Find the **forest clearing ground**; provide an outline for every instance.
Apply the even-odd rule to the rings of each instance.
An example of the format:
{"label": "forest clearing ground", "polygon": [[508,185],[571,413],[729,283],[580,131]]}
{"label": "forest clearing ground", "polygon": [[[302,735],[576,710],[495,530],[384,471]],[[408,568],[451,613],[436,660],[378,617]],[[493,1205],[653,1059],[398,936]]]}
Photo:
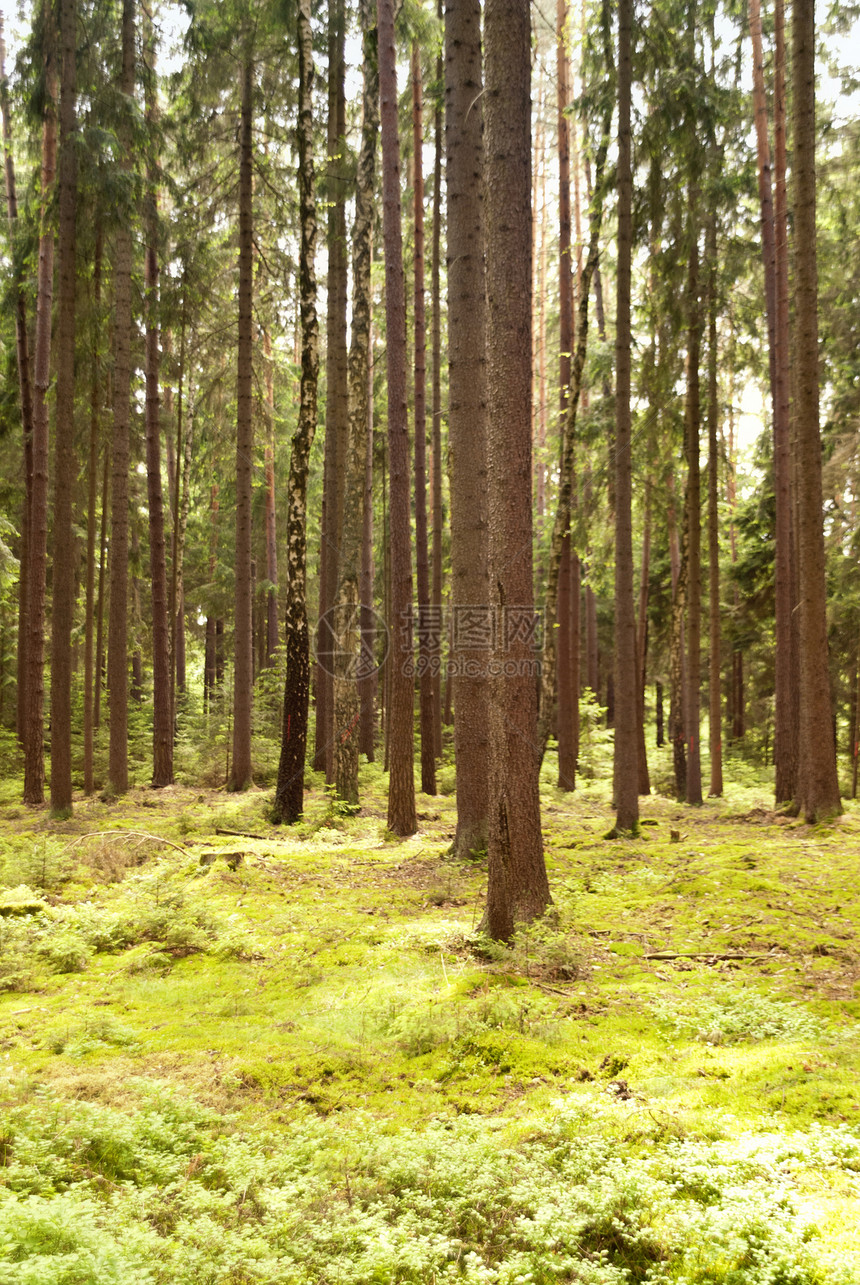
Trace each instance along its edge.
{"label": "forest clearing ground", "polygon": [[[486,875],[480,862],[457,863],[446,854],[454,828],[454,797],[419,798],[419,834],[399,842],[385,832],[383,773],[365,766],[362,814],[345,817],[316,782],[301,827],[271,828],[265,790],[236,795],[182,788],[136,792],[115,803],[78,800],[74,818],[58,823],[0,798],[1,1209],[0,1281],[43,1282],[488,1281],[860,1282],[857,1244],[860,1098],[858,1077],[860,809],[816,830],[774,815],[762,790],[738,790],[694,810],[655,795],[643,801],[641,838],[606,841],[613,814],[604,786],[587,781],[571,796],[544,785],[544,833],[554,909],[508,949],[475,939]],[[100,1264],[74,1275],[72,1261]]]}

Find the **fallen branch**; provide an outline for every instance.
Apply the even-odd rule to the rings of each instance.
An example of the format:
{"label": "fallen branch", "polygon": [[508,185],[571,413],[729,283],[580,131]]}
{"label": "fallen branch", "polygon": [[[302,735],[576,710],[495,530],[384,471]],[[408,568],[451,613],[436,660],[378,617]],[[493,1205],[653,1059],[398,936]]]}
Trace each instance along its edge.
{"label": "fallen branch", "polygon": [[264,841],[269,841],[269,837],[247,832],[241,832],[223,828],[216,828],[215,833],[220,836],[240,837]]}
{"label": "fallen branch", "polygon": [[87,838],[103,838],[111,836],[133,837],[142,840],[149,840],[156,843],[164,844],[173,848],[184,855],[188,855],[188,849],[166,838],[148,832],[120,829],[84,833],[71,840],[67,846],[70,848]]}
{"label": "fallen branch", "polygon": [[703,952],[670,952],[648,953],[643,957],[648,960],[669,960],[682,958],[697,959],[703,959],[723,961],[766,958],[770,952],[739,953],[722,953],[711,951]]}

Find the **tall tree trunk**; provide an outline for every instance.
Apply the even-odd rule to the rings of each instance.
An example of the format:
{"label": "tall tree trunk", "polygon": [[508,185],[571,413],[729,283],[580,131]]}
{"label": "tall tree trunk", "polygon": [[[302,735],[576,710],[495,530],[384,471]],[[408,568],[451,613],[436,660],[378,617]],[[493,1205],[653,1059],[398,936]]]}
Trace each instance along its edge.
{"label": "tall tree trunk", "polygon": [[670,515],[670,544],[672,551],[673,564],[677,565],[677,573],[673,570],[673,596],[670,649],[670,698],[669,735],[672,746],[676,796],[680,801],[687,799],[686,712],[686,692],[684,650],[688,568],[688,540],[687,505],[685,500],[682,537],[680,543],[674,516]]}
{"label": "tall tree trunk", "polygon": [[338,587],[338,567],[344,506],[344,480],[348,435],[347,312],[347,265],[344,160],[346,144],[344,73],[345,0],[329,0],[327,166],[328,223],[327,228],[328,262],[326,332],[326,388],[324,486],[320,565],[320,596],[317,653],[322,662],[316,670],[316,723],[314,769],[325,770],[328,782],[335,781],[334,672],[333,638],[329,614],[335,606]]}
{"label": "tall tree trunk", "polygon": [[94,641],[96,572],[95,551],[97,513],[98,467],[100,443],[100,418],[101,372],[99,359],[101,320],[101,289],[103,242],[101,223],[97,226],[93,268],[93,288],[90,356],[90,420],[88,466],[87,549],[86,560],[84,680],[84,788],[86,796],[94,792],[94,676],[100,682],[100,675],[94,675]]}
{"label": "tall tree trunk", "polygon": [[[437,96],[434,111],[434,175],[431,264],[431,304],[432,310],[431,333],[432,362],[431,495],[433,527],[431,604],[436,621],[442,621],[443,548],[442,445],[441,343],[441,238],[443,119],[441,91],[444,83],[444,65],[441,48],[436,63]],[[435,758],[442,758],[442,693],[441,674],[443,653],[441,634],[431,657],[434,742]],[[442,19],[441,0],[438,0],[438,17]]]}
{"label": "tall tree trunk", "polygon": [[588,334],[588,306],[590,285],[597,271],[603,211],[603,173],[608,149],[611,124],[611,106],[607,105],[602,124],[601,138],[596,159],[597,181],[591,216],[589,248],[582,275],[581,289],[579,293],[575,351],[573,357],[563,430],[562,460],[548,567],[544,611],[544,635],[541,671],[540,714],[538,729],[538,758],[542,759],[550,734],[552,715],[555,703],[555,682],[561,667],[556,661],[557,634],[556,623],[560,619],[562,608],[559,593],[559,584],[563,559],[564,540],[570,526],[576,420],[582,386]]}
{"label": "tall tree trunk", "polygon": [[800,748],[798,742],[799,696],[798,669],[798,614],[796,608],[797,555],[793,516],[790,404],[790,324],[788,226],[786,175],[785,21],[783,0],[775,0],[774,133],[775,187],[774,213],[775,295],[775,377],[774,434],[775,544],[775,611],[778,624],[775,658],[775,800],[781,804],[796,797]]}
{"label": "tall tree trunk", "polygon": [[637,629],[637,737],[638,791],[640,795],[650,796],[650,783],[645,736],[645,698],[648,636],[648,598],[650,567],[652,508],[652,487],[650,477],[646,483],[645,511],[643,533]]}
{"label": "tall tree trunk", "polygon": [[488,876],[487,902],[483,925],[492,938],[508,940],[517,926],[541,916],[551,901],[543,853],[539,790],[539,761],[535,751],[537,704],[532,542],[531,374],[530,9],[526,0],[488,0],[485,10],[485,162],[489,504],[489,555],[491,599],[497,626],[494,661],[495,676],[491,678]]}
{"label": "tall tree trunk", "polygon": [[335,729],[336,778],[338,797],[357,804],[358,800],[359,725],[361,717],[359,681],[374,666],[373,657],[365,654],[361,645],[361,612],[367,601],[360,596],[361,554],[366,499],[367,446],[370,433],[368,410],[368,384],[371,338],[371,276],[377,136],[379,129],[377,49],[372,5],[366,0],[363,18],[364,75],[362,140],[357,175],[355,220],[353,230],[353,297],[351,345],[349,356],[349,449],[345,463],[345,496],[336,609]]}
{"label": "tall tree trunk", "polygon": [[173,784],[173,735],[170,692],[170,641],[161,463],[158,225],[157,156],[154,150],[157,124],[155,44],[151,19],[147,19],[146,48],[149,62],[145,90],[147,124],[150,128],[145,216],[147,241],[145,253],[146,331],[146,450],[152,626],[153,672],[153,787],[160,788]]}
{"label": "tall tree trunk", "polygon": [[36,806],[44,803],[44,631],[47,563],[49,427],[47,397],[50,375],[54,242],[50,205],[56,172],[57,135],[56,94],[56,68],[53,26],[49,7],[46,3],[44,28],[45,50],[45,99],[42,146],[40,224],[33,387],[32,477],[30,513],[29,583],[27,593],[28,630],[27,653],[27,711],[24,748],[25,756],[24,802]]}
{"label": "tall tree trunk", "polygon": [[814,0],[795,0],[792,19],[794,199],[795,328],[793,362],[799,522],[800,620],[800,743],[804,748],[799,774],[797,802],[809,824],[841,813],[831,708],[828,662],[827,619],[819,417],[815,149],[815,95]]}
{"label": "tall tree trunk", "polygon": [[383,214],[388,388],[388,430],[390,481],[390,526],[392,589],[391,605],[392,653],[390,671],[390,761],[388,829],[404,837],[417,829],[413,767],[413,665],[411,616],[412,582],[410,523],[410,489],[406,389],[406,331],[404,278],[402,254],[399,141],[397,115],[396,57],[393,0],[378,0],[378,22]]}
{"label": "tall tree trunk", "polygon": [[252,137],[253,111],[253,58],[247,50],[242,66],[241,88],[239,207],[239,298],[237,374],[236,487],[236,570],[235,581],[233,751],[228,788],[233,791],[246,790],[252,782],[252,763],[251,752],[253,680],[251,563],[252,559],[252,472],[254,437],[253,414],[253,178]]}
{"label": "tall tree trunk", "polygon": [[632,0],[618,0],[618,243],[616,340],[615,507],[615,732],[614,785],[617,831],[636,831],[638,827],[636,700],[636,652],[632,546],[631,369],[630,302],[632,238],[631,91]]}
{"label": "tall tree trunk", "polygon": [[72,812],[72,712],[71,707],[72,631],[76,594],[76,564],[73,525],[73,499],[77,476],[74,422],[75,389],[77,144],[76,133],[76,0],[62,0],[60,7],[61,69],[60,112],[59,197],[57,359],[54,479],[51,662],[51,810],[59,816]]}
{"label": "tall tree trunk", "polygon": [[376,615],[373,607],[374,597],[373,508],[373,392],[372,327],[368,358],[367,415],[366,445],[362,523],[361,563],[359,583],[361,641],[360,646],[361,663],[359,669],[360,733],[359,748],[371,763],[375,760],[375,702],[378,683],[378,669],[376,661]]}
{"label": "tall tree trunk", "polygon": [[279,639],[277,594],[278,590],[278,576],[275,471],[275,434],[274,368],[270,333],[267,329],[264,333],[264,351],[266,391],[265,499],[266,578],[269,584],[266,594],[265,662],[269,667],[274,664]]}
{"label": "tall tree trunk", "polygon": [[[567,112],[569,104],[569,65],[566,24],[567,8],[565,0],[557,0],[557,23],[556,27],[559,195],[559,331],[560,462],[564,470],[564,431],[571,389],[571,356],[573,348],[573,286],[571,248],[570,153],[570,130]],[[558,787],[569,792],[575,789],[578,718],[578,694],[573,688],[572,675],[575,645],[572,631],[574,601],[578,597],[570,532],[568,528],[563,537],[558,588],[556,677],[557,707]],[[573,496],[573,477],[569,488]],[[568,466],[573,471],[572,455]]]}
{"label": "tall tree trunk", "polygon": [[[211,608],[206,617],[205,630],[204,675],[204,707],[210,711],[217,683],[216,662],[216,618]],[[214,482],[210,488],[210,510],[209,575],[210,593],[214,585],[217,565],[219,498],[219,486]]]}
{"label": "tall tree trunk", "polygon": [[96,641],[93,704],[93,731],[99,730],[101,719],[101,699],[105,676],[104,638],[105,594],[108,550],[107,548],[111,453],[106,447],[103,452],[100,531],[99,538],[99,560],[96,615]]}
{"label": "tall tree trunk", "polygon": [[419,712],[421,746],[421,790],[430,795],[436,794],[433,686],[432,663],[435,639],[440,623],[431,612],[427,509],[426,464],[426,345],[424,261],[423,100],[420,53],[417,41],[412,42],[411,61],[414,182],[413,186],[414,276],[414,421],[416,568],[418,619]]}
{"label": "tall tree trunk", "polygon": [[16,349],[23,442],[24,501],[22,510],[19,576],[16,731],[21,744],[25,744],[25,727],[27,715],[27,650],[28,634],[27,599],[29,568],[31,495],[32,491],[33,406],[26,296],[22,269],[15,243],[18,215],[9,97],[5,66],[5,46],[2,15],[0,15],[0,111],[2,122],[5,185],[10,241],[13,256],[16,315]]}
{"label": "tall tree trunk", "polygon": [[487,844],[488,764],[487,653],[480,612],[473,628],[468,628],[470,612],[489,603],[487,552],[487,446],[485,340],[485,300],[483,186],[481,15],[480,0],[445,0],[445,134],[448,231],[447,244],[449,399],[449,484],[450,488],[452,645],[449,649],[449,671],[452,675],[457,802],[457,826],[452,850],[460,857],[484,850]]}
{"label": "tall tree trunk", "polygon": [[698,269],[698,234],[695,222],[696,198],[691,194],[689,205],[694,223],[688,268],[687,299],[688,312],[687,381],[685,416],[685,452],[688,467],[686,496],[688,545],[687,613],[686,739],[688,748],[686,798],[688,804],[702,804],[700,730],[701,647],[701,552],[700,443],[700,380],[699,371],[701,336]]}
{"label": "tall tree trunk", "polygon": [[[132,302],[131,297],[132,250],[131,220],[127,217],[117,229],[115,240],[114,283],[115,309],[115,351],[113,389],[112,481],[112,511],[110,553],[110,605],[108,627],[108,679],[110,703],[109,786],[116,795],[128,790],[128,615],[130,415]],[[135,78],[135,0],[123,0],[122,21],[123,62],[120,90],[127,99],[133,98]],[[130,126],[125,125],[126,151],[124,166],[130,172],[132,167]]]}
{"label": "tall tree trunk", "polygon": [[718,488],[718,436],[719,414],[717,324],[719,304],[718,291],[717,231],[716,211],[712,210],[709,218],[707,251],[709,278],[708,291],[708,499],[709,593],[709,726],[710,778],[709,797],[721,797],[723,792],[722,757],[720,575]]}
{"label": "tall tree trunk", "polygon": [[310,681],[310,661],[306,582],[307,483],[310,451],[316,430],[318,369],[319,365],[315,267],[316,221],[313,150],[313,49],[310,0],[299,0],[297,15],[297,39],[299,54],[298,180],[300,199],[301,242],[300,251],[300,297],[302,340],[299,420],[292,444],[289,485],[287,618],[286,623],[286,677],[281,751],[272,819],[293,823],[302,816]]}

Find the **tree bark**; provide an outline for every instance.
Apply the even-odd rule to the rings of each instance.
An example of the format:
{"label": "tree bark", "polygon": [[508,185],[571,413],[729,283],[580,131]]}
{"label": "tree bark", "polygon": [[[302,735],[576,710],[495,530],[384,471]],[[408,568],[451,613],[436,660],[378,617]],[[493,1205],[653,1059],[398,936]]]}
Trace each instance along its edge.
{"label": "tree bark", "polygon": [[97,226],[93,268],[92,320],[90,352],[90,421],[88,463],[87,550],[86,561],[84,672],[84,789],[86,796],[94,792],[94,736],[95,718],[94,679],[100,680],[100,674],[94,673],[94,633],[96,602],[96,581],[95,548],[97,515],[98,467],[100,443],[100,418],[101,372],[99,359],[101,319],[101,291],[103,240],[101,224]]}
{"label": "tree bark", "polygon": [[489,754],[486,662],[488,657],[481,625],[486,619],[489,597],[487,557],[487,413],[486,398],[483,152],[483,80],[481,54],[481,10],[479,0],[445,0],[445,141],[448,231],[447,242],[449,398],[448,471],[450,488],[452,645],[449,649],[449,671],[452,675],[457,802],[457,827],[451,851],[462,857],[487,849],[488,767]]}
{"label": "tree bark", "polygon": [[[437,97],[434,112],[434,179],[432,225],[431,280],[432,417],[431,440],[432,568],[431,603],[435,619],[441,622],[443,613],[443,541],[444,521],[442,489],[441,301],[441,239],[443,120],[441,91],[444,84],[444,64],[441,49],[436,60]],[[440,759],[442,754],[442,687],[441,680],[443,653],[441,627],[431,656],[434,745],[435,758]],[[438,0],[438,18],[442,19],[441,0]]]}
{"label": "tree bark", "polygon": [[414,433],[416,576],[418,619],[419,708],[421,750],[421,790],[430,795],[436,794],[434,712],[432,663],[435,637],[439,624],[431,612],[427,508],[426,463],[426,353],[424,223],[423,136],[423,96],[419,45],[413,40],[411,55],[413,148],[414,182],[413,186],[414,282]]}
{"label": "tree bark", "polygon": [[269,585],[266,592],[265,660],[267,666],[274,666],[279,637],[278,608],[278,577],[275,470],[275,432],[274,368],[270,333],[267,329],[264,333],[264,350],[266,395],[265,494],[266,577]]}
{"label": "tree bark", "polygon": [[775,797],[778,804],[792,800],[796,796],[800,748],[798,742],[799,698],[798,667],[798,615],[796,608],[797,561],[791,474],[789,255],[786,168],[785,22],[783,0],[775,0],[774,177],[775,329],[774,480],[776,512],[775,549],[775,611],[778,623],[775,657]]}
{"label": "tree bark", "polygon": [[795,327],[793,362],[799,522],[800,620],[800,744],[805,748],[799,771],[797,802],[808,823],[825,820],[841,812],[832,719],[828,663],[827,620],[819,416],[815,150],[815,95],[814,0],[795,0],[792,19],[792,56],[793,80]]}
{"label": "tree bark", "polygon": [[701,507],[700,482],[700,377],[699,372],[701,337],[699,289],[698,233],[695,221],[696,199],[691,193],[689,205],[694,222],[688,267],[687,296],[688,322],[685,423],[685,453],[687,461],[686,520],[688,547],[687,578],[687,646],[686,713],[687,765],[686,801],[697,806],[702,803],[700,732],[701,646]]}
{"label": "tree bark", "polygon": [[74,0],[62,0],[60,11],[61,69],[60,114],[58,273],[57,358],[52,579],[51,686],[51,807],[55,815],[68,815],[72,808],[72,631],[76,594],[76,563],[73,524],[73,501],[77,475],[74,418],[75,389],[77,145],[76,130],[76,34],[77,6]]}
{"label": "tree bark", "polygon": [[286,639],[286,674],[281,752],[273,811],[274,821],[292,823],[302,816],[310,682],[310,661],[306,582],[307,481],[310,451],[316,430],[318,369],[319,365],[315,267],[316,221],[313,150],[313,49],[310,0],[299,0],[297,15],[297,39],[299,54],[298,180],[300,200],[301,241],[300,254],[300,298],[302,341],[299,420],[292,444],[289,485],[288,542],[288,577]]}
{"label": "tree bark", "polygon": [[531,376],[530,8],[526,0],[488,0],[485,11],[485,159],[489,503],[489,556],[491,599],[496,627],[490,709],[488,888],[483,926],[493,939],[509,940],[517,926],[541,916],[550,902],[541,831],[535,666],[532,537]]}
{"label": "tree bark", "polygon": [[173,784],[173,735],[170,693],[170,641],[161,463],[158,223],[157,155],[154,151],[157,122],[155,44],[151,19],[147,19],[146,48],[149,60],[145,90],[146,116],[150,131],[145,215],[147,243],[145,253],[146,335],[146,449],[153,662],[153,787],[160,788]]}
{"label": "tree bark", "polygon": [[371,3],[366,3],[363,15],[364,86],[362,136],[357,175],[355,220],[353,230],[353,293],[352,330],[348,369],[349,448],[345,462],[345,499],[339,563],[339,583],[336,597],[335,736],[335,766],[338,797],[357,805],[358,801],[359,726],[361,721],[360,678],[375,668],[373,655],[367,656],[362,647],[361,612],[368,601],[360,596],[362,540],[366,500],[367,449],[370,430],[368,411],[368,384],[371,338],[371,276],[377,136],[379,131],[377,37]]}
{"label": "tree bark", "polygon": [[615,727],[614,784],[617,831],[634,833],[638,828],[636,701],[637,697],[635,621],[633,586],[631,490],[632,484],[631,431],[631,359],[630,304],[632,238],[631,87],[632,0],[618,0],[618,247],[616,336],[615,513]]}
{"label": "tree bark", "polygon": [[327,245],[328,251],[326,335],[326,389],[323,515],[321,525],[320,594],[317,654],[321,661],[316,670],[316,723],[314,768],[325,772],[328,782],[335,781],[334,698],[334,642],[330,618],[337,597],[348,433],[347,310],[347,265],[344,167],[345,137],[344,48],[345,28],[344,0],[329,0],[328,57],[327,189],[328,205]]}
{"label": "tree bark", "polygon": [[721,797],[723,792],[722,755],[720,573],[718,491],[718,432],[719,418],[717,321],[719,307],[718,286],[717,231],[716,211],[712,210],[709,218],[707,252],[709,276],[708,294],[708,512],[709,580],[709,705],[710,797]]}
{"label": "tree bark", "polygon": [[20,744],[24,745],[27,714],[27,683],[28,671],[27,654],[28,632],[27,604],[30,546],[30,513],[32,493],[33,406],[26,296],[23,274],[15,244],[18,221],[18,211],[8,86],[5,67],[5,46],[2,15],[0,15],[0,113],[2,117],[5,186],[10,239],[14,263],[16,322],[16,349],[22,429],[23,454],[24,498],[22,510],[19,573],[16,730]]}
{"label": "tree bark", "polygon": [[252,472],[254,437],[253,414],[253,177],[252,163],[253,87],[253,58],[248,50],[242,63],[241,90],[239,203],[239,297],[237,375],[236,484],[236,551],[234,649],[234,706],[231,772],[228,787],[231,791],[243,791],[252,784],[252,758],[251,753],[253,680],[251,563],[252,559]]}
{"label": "tree bark", "polygon": [[417,827],[413,769],[413,662],[411,617],[412,585],[410,525],[410,490],[406,390],[406,331],[404,276],[402,255],[399,148],[393,0],[378,0],[378,22],[383,215],[387,349],[388,427],[390,486],[391,631],[392,649],[390,660],[390,760],[388,828],[401,837],[414,833]]}
{"label": "tree bark", "polygon": [[42,144],[40,224],[33,382],[32,480],[30,510],[29,584],[27,594],[28,630],[27,653],[27,711],[24,748],[25,755],[24,802],[35,807],[44,804],[44,633],[47,563],[49,428],[47,396],[50,378],[54,235],[50,220],[50,202],[56,174],[57,133],[56,96],[56,59],[50,7],[46,4],[44,29],[45,47],[45,101]]}
{"label": "tree bark", "polygon": [[[132,301],[131,296],[132,248],[131,222],[127,217],[116,231],[114,256],[115,352],[113,387],[112,484],[112,510],[110,552],[110,604],[108,626],[108,680],[110,705],[109,788],[119,796],[128,790],[128,638],[129,484],[130,450]],[[135,69],[135,0],[123,0],[122,21],[123,61],[120,90],[129,101],[134,93]],[[131,171],[131,130],[125,125],[127,152],[124,167]]]}

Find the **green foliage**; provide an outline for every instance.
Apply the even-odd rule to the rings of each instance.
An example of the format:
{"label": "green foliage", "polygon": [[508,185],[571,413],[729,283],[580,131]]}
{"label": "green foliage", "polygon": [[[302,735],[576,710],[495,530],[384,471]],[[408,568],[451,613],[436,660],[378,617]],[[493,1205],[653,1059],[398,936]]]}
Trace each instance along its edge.
{"label": "green foliage", "polygon": [[736,991],[725,989],[722,993],[712,994],[695,1000],[679,1001],[662,999],[651,1006],[659,1020],[669,1022],[677,1030],[710,1044],[732,1043],[777,1038],[793,1040],[809,1040],[821,1035],[821,1024],[811,1015],[799,1007],[759,994],[752,990]]}

